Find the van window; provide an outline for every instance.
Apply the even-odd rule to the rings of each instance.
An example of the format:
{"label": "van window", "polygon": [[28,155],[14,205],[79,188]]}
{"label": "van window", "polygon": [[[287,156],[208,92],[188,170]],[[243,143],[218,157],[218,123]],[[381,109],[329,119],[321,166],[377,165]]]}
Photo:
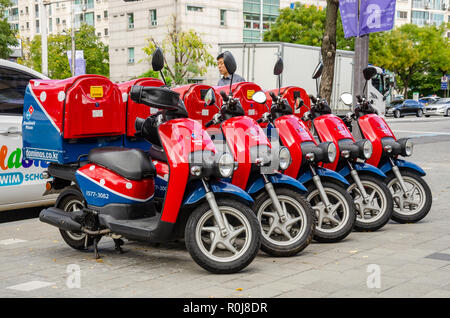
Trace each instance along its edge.
{"label": "van window", "polygon": [[26,87],[30,79],[33,79],[34,77],[28,74],[8,68],[0,67],[0,114],[22,115],[23,111],[23,106],[24,98]]}

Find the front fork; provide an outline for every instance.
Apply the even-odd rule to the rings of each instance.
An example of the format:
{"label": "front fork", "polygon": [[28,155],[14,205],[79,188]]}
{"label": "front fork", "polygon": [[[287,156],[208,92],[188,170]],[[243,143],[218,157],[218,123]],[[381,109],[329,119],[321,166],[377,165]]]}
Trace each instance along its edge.
{"label": "front fork", "polygon": [[265,185],[265,189],[266,189],[272,201],[278,215],[281,223],[283,223],[287,221],[286,214],[282,207],[274,189],[273,185],[265,174],[262,174],[264,181]]}
{"label": "front fork", "polygon": [[333,207],[328,198],[321,181],[319,176],[316,172],[314,167],[310,164],[309,167],[312,175],[312,179],[315,185],[319,192],[319,195],[326,208],[328,212],[332,212]]}
{"label": "front fork", "polygon": [[215,198],[214,194],[211,190],[208,183],[206,182],[204,178],[202,178],[202,182],[205,189],[206,193],[205,197],[211,208],[213,212],[214,218],[216,222],[217,223],[222,237],[226,237],[228,235],[228,231],[225,225],[223,217],[221,212],[220,211]]}
{"label": "front fork", "polygon": [[395,176],[399,182],[401,188],[403,192],[403,196],[406,198],[408,197],[408,193],[407,190],[406,185],[402,176],[400,170],[392,158],[389,158],[390,162],[392,166],[392,170]]}
{"label": "front fork", "polygon": [[369,200],[369,196],[366,191],[361,181],[356,169],[354,169],[354,168],[350,161],[347,161],[348,166],[350,171],[350,174],[356,185],[363,199],[363,201],[366,205],[367,204]]}

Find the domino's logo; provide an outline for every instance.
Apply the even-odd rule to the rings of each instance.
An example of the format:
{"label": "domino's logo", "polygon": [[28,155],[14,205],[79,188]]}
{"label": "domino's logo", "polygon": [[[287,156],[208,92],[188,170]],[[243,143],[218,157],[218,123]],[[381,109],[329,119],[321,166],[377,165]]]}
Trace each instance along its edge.
{"label": "domino's logo", "polygon": [[26,115],[26,119],[29,120],[31,117],[34,111],[34,108],[30,105],[27,111]]}

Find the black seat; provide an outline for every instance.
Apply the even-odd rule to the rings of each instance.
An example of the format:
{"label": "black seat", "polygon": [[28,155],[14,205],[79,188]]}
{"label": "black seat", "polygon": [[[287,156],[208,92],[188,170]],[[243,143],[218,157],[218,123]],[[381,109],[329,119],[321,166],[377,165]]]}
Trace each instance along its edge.
{"label": "black seat", "polygon": [[152,160],[154,159],[155,160],[167,163],[168,162],[167,157],[165,153],[163,148],[158,146],[152,145],[149,151],[149,154]]}
{"label": "black seat", "polygon": [[156,173],[156,170],[153,164],[142,150],[136,149],[131,149],[116,147],[104,147],[92,149],[89,154],[88,160],[109,169],[126,178],[132,180],[140,180],[147,177],[154,177]]}

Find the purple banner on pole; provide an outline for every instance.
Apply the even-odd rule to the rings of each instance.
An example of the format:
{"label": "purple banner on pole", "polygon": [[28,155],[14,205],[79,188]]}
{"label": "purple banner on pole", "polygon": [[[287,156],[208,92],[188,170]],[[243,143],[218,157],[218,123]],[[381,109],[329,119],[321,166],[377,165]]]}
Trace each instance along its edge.
{"label": "purple banner on pole", "polygon": [[391,30],[394,25],[395,12],[396,0],[361,0],[360,10],[359,25],[359,36],[366,34],[375,32]]}
{"label": "purple banner on pole", "polygon": [[339,6],[341,17],[345,38],[356,36],[358,36],[358,0],[339,0]]}

